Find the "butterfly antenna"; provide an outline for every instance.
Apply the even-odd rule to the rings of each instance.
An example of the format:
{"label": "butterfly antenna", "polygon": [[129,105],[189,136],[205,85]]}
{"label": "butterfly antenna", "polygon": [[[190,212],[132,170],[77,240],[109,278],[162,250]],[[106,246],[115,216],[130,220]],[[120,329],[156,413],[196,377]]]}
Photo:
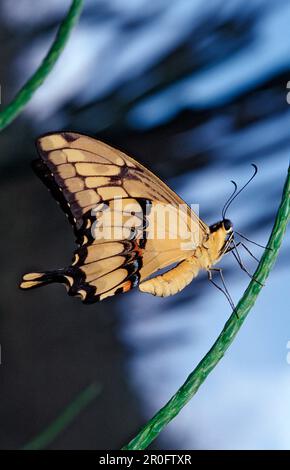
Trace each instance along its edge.
{"label": "butterfly antenna", "polygon": [[[258,171],[258,167],[254,163],[250,164],[252,165],[254,169],[254,173],[253,174],[247,182],[236,192],[236,190],[235,190],[226,204],[223,209],[222,214],[224,220],[226,213],[229,207],[236,198],[248,185],[253,179],[256,175]],[[236,187],[236,184],[232,181],[235,185]]]}
{"label": "butterfly antenna", "polygon": [[228,207],[230,205],[231,201],[235,194],[237,190],[237,185],[235,181],[231,181],[231,182],[234,186],[234,189],[227,201],[226,201],[222,210],[222,217],[223,221],[225,219],[225,215]]}

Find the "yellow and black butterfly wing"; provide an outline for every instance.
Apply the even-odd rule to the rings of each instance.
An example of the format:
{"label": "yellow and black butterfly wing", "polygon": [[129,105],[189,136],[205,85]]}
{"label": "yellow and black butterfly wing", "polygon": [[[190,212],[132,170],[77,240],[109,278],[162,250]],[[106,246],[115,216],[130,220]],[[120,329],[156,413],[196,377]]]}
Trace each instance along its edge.
{"label": "yellow and black butterfly wing", "polygon": [[[185,205],[184,201],[157,177],[139,163],[125,154],[93,138],[78,133],[64,132],[45,135],[38,140],[38,148],[41,159],[35,166],[38,174],[51,190],[74,226],[79,247],[76,251],[72,265],[68,269],[42,273],[32,273],[24,276],[21,288],[29,288],[55,281],[66,284],[69,294],[79,296],[86,302],[93,302],[117,293],[129,290],[158,270],[184,259],[193,253],[183,249],[182,244],[188,242],[181,236],[173,238],[167,237],[166,241],[157,237],[148,237],[148,230],[153,222],[153,215],[156,204],[170,206],[174,210],[181,204]],[[99,208],[109,208],[112,215],[121,209],[116,207],[116,197],[131,208],[130,213],[122,210],[120,222],[109,222],[107,228],[113,231],[111,235],[94,237],[92,233],[92,225],[97,224],[103,211]],[[198,237],[203,238],[208,232],[208,227],[187,206],[182,222],[185,227],[194,227]],[[165,233],[171,232],[170,226],[164,222]]]}
{"label": "yellow and black butterfly wing", "polygon": [[143,214],[147,201],[143,199],[138,200],[126,199],[126,204],[130,203],[130,207],[134,206],[134,217],[123,212],[118,214],[120,216],[117,223],[115,217],[117,210],[113,199],[103,204],[110,213],[110,222],[106,226],[106,222],[102,223],[103,234],[98,232],[98,224],[102,207],[97,207],[97,216],[87,212],[85,218],[86,222],[84,228],[80,230],[79,247],[76,251],[72,265],[69,269],[69,295],[80,295],[83,301],[88,303],[97,301],[121,292],[126,292],[139,284],[141,276],[140,271],[142,267],[144,248],[146,244],[146,219]]}
{"label": "yellow and black butterfly wing", "polygon": [[[47,167],[50,174],[62,192],[78,228],[82,225],[81,217],[98,203],[116,197],[136,197],[175,205],[180,204],[185,204],[183,200],[154,174],[134,159],[102,142],[95,139],[78,133],[67,132],[44,135],[38,139],[37,145],[42,161]],[[192,210],[190,215],[200,227],[202,231],[207,231],[208,227],[198,217]]]}

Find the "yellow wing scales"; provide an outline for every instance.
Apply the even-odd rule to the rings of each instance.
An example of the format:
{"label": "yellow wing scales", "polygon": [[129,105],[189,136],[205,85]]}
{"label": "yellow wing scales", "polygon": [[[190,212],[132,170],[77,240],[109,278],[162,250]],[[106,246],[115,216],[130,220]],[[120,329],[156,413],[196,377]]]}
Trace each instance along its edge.
{"label": "yellow wing scales", "polygon": [[[53,282],[60,282],[66,285],[70,295],[79,296],[86,302],[94,302],[115,294],[129,290],[162,268],[178,263],[193,255],[195,249],[183,250],[183,244],[189,242],[183,235],[171,239],[173,225],[165,221],[161,227],[166,235],[166,240],[158,238],[156,233],[148,235],[155,222],[155,208],[169,206],[172,213],[185,202],[156,176],[143,166],[127,155],[93,138],[78,133],[64,132],[42,136],[38,141],[37,146],[41,158],[36,165],[37,172],[50,189],[67,214],[74,226],[79,246],[75,253],[73,263],[66,269],[41,273],[31,273],[24,276],[21,287],[25,289]],[[187,205],[180,222],[184,232],[193,226],[201,240],[206,239],[209,229]],[[114,221],[103,223],[103,229],[110,229],[112,233],[111,238],[107,236],[93,237],[93,228],[97,227],[101,217],[104,213],[103,207],[109,208],[112,215],[121,212],[117,225]],[[120,198],[122,206],[120,210],[115,198]],[[124,207],[134,207],[128,213]]]}

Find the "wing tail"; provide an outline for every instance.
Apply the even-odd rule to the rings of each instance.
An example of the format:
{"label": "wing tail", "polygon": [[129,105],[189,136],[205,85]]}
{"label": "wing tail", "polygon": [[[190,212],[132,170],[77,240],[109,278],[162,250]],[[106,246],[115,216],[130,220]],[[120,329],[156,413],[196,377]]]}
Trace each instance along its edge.
{"label": "wing tail", "polygon": [[54,270],[52,271],[38,272],[28,273],[23,276],[22,281],[19,287],[24,290],[43,286],[52,283],[65,283],[65,279],[63,270]]}

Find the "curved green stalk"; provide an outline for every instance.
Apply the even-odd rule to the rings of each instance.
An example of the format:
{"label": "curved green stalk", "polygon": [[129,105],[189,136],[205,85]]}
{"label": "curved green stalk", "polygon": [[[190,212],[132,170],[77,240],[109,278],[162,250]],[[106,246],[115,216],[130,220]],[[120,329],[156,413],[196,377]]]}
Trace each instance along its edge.
{"label": "curved green stalk", "polygon": [[57,419],[53,422],[43,431],[32,440],[28,443],[23,446],[21,450],[39,450],[44,449],[56,439],[58,435],[68,427],[73,421],[87,406],[93,402],[96,397],[100,394],[101,388],[97,384],[93,383],[84,390],[68,405]]}
{"label": "curved green stalk", "polygon": [[83,0],[73,0],[70,8],[65,18],[59,28],[55,39],[51,47],[40,66],[20,90],[12,101],[0,114],[0,131],[6,127],[17,117],[36,91],[41,85],[49,74],[63,50],[67,42],[71,32],[79,17],[83,4]]}
{"label": "curved green stalk", "polygon": [[122,449],[133,450],[145,449],[159,434],[162,430],[182,409],[195,394],[210,373],[222,358],[234,339],[255,302],[276,259],[278,254],[290,215],[290,169],[289,167],[281,202],[277,212],[275,222],[267,245],[260,262],[253,277],[258,281],[252,280],[244,293],[235,310],[230,317],[216,341],[208,352],[189,376],[185,382],[172,397],[167,404],[156,413],[130,442]]}

